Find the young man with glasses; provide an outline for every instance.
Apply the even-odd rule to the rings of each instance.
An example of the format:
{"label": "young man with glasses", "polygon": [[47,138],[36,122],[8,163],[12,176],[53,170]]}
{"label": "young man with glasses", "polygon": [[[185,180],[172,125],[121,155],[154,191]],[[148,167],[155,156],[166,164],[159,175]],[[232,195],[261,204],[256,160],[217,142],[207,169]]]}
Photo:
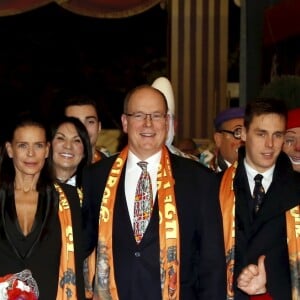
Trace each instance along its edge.
{"label": "young man with glasses", "polygon": [[238,154],[238,150],[242,143],[241,138],[241,132],[244,121],[244,108],[236,107],[230,108],[220,112],[216,117],[214,121],[215,131],[214,136],[214,140],[216,147],[216,154],[212,161],[210,167],[216,171],[216,172],[220,172],[228,168],[233,162],[237,160]]}

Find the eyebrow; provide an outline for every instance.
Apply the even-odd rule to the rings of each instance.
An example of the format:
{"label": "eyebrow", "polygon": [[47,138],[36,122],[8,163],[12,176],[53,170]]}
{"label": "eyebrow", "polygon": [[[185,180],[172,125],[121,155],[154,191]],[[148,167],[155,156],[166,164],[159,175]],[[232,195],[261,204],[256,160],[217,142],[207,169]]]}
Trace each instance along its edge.
{"label": "eyebrow", "polygon": [[289,133],[298,134],[293,130],[288,129],[287,131],[286,129],[286,133]]}
{"label": "eyebrow", "polygon": [[30,143],[35,144],[39,144],[44,143],[42,144],[47,144],[47,141],[43,141],[45,140],[41,141],[36,141],[32,142],[26,141],[15,141],[15,144],[32,144]]}
{"label": "eyebrow", "polygon": [[98,119],[97,116],[86,116],[85,119],[93,119],[97,120]]}
{"label": "eyebrow", "polygon": [[[66,137],[67,135],[65,133],[58,131],[54,134],[56,135],[60,135]],[[71,137],[73,138],[77,138],[77,137],[81,139],[80,135],[78,133],[75,135]]]}

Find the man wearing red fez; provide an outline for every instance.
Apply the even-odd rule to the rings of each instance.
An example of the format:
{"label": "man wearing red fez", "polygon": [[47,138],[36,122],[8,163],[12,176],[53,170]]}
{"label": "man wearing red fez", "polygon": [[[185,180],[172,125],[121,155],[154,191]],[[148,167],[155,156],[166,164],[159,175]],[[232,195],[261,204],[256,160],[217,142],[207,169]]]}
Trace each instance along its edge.
{"label": "man wearing red fez", "polygon": [[284,145],[283,146],[283,150],[289,157],[293,165],[293,169],[298,172],[300,172],[300,108],[296,108],[289,111],[288,114],[287,124],[287,128]]}

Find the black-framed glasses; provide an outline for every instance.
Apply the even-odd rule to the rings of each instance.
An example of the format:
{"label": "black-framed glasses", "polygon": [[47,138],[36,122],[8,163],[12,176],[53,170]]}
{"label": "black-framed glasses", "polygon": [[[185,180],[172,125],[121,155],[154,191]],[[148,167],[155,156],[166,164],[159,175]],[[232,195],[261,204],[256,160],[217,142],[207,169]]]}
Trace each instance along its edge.
{"label": "black-framed glasses", "polygon": [[235,139],[240,140],[241,138],[242,129],[241,127],[237,127],[239,128],[236,128],[232,131],[223,129],[221,130],[218,131],[222,133],[224,132],[225,133],[231,134]]}
{"label": "black-framed glasses", "polygon": [[149,116],[152,121],[159,121],[163,120],[166,116],[167,114],[162,113],[158,112],[150,113],[137,112],[135,113],[123,113],[127,116],[131,117],[135,120],[137,121],[141,121],[145,120]]}

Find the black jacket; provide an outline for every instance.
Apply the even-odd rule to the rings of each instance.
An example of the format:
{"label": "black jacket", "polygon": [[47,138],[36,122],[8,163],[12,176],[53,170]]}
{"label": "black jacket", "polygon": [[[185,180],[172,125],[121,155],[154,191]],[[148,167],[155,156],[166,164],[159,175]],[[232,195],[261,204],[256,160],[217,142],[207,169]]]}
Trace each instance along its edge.
{"label": "black jacket", "polygon": [[[262,206],[253,220],[252,213],[251,194],[247,177],[243,161],[245,153],[242,147],[239,154],[239,161],[234,182],[234,187],[236,198],[236,209],[235,214],[236,228],[235,279],[240,273],[242,268],[251,263],[257,264],[258,257],[263,254],[266,255],[265,263],[267,275],[267,288],[274,300],[286,300],[291,299],[291,293],[288,252],[287,247],[286,221],[285,212],[299,204],[300,200],[300,179],[298,174],[293,171],[290,161],[286,154],[282,152],[277,159],[272,182],[266,194]],[[250,298],[235,286],[235,300],[244,300]]]}
{"label": "black jacket", "polygon": [[[172,170],[175,181],[175,196],[178,213],[180,237],[180,300],[206,300],[220,300],[225,299],[225,261],[221,214],[218,199],[218,189],[219,185],[218,178],[214,172],[195,161],[170,154]],[[124,166],[117,192],[117,197],[114,209],[113,222],[113,252],[115,271],[115,277],[120,300],[157,300],[161,299],[159,258],[158,209],[157,198],[154,207],[152,218],[141,242],[138,246],[135,241],[126,203],[124,185],[125,170],[126,166]],[[84,197],[83,206],[84,236],[88,238],[86,242],[88,252],[97,244],[99,209],[108,174],[117,156],[114,156],[94,164],[84,171],[83,180]]]}

